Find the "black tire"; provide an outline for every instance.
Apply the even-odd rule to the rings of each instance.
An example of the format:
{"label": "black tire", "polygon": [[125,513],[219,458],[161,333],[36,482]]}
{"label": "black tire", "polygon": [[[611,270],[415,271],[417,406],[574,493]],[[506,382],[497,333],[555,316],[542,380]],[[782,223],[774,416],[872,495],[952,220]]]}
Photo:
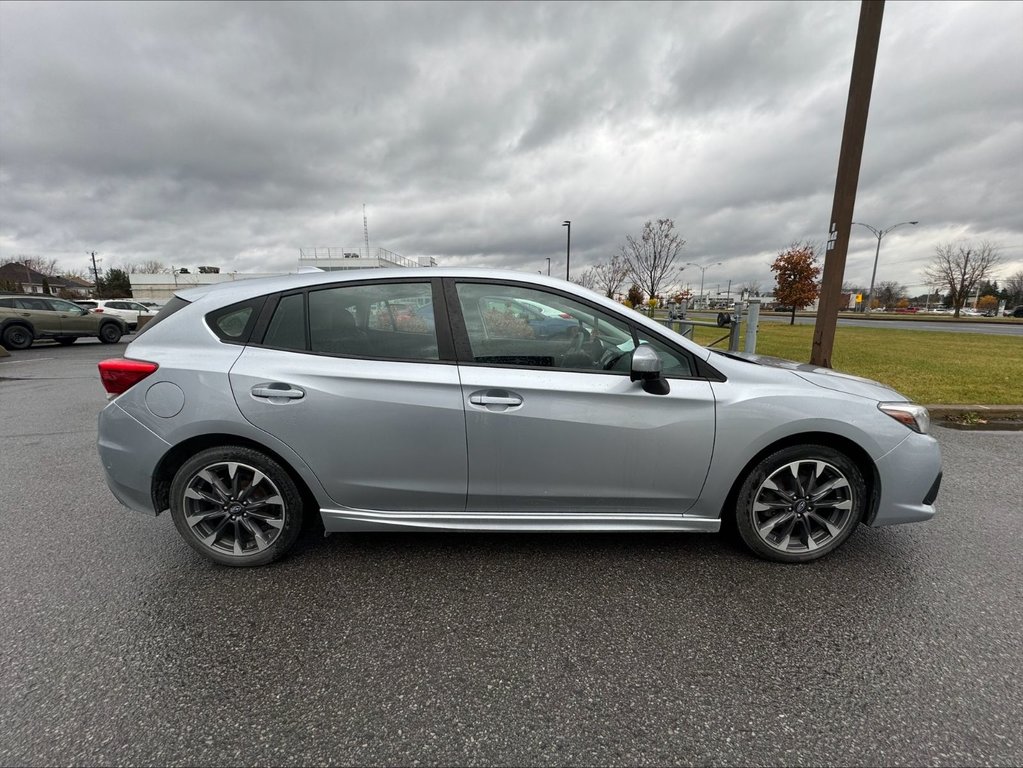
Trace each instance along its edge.
{"label": "black tire", "polygon": [[[300,491],[288,472],[276,461],[260,451],[246,447],[228,445],[201,451],[183,464],[175,475],[170,488],[170,509],[174,524],[185,541],[202,555],[222,565],[243,567],[265,565],[283,556],[295,543],[303,529],[304,507]],[[236,464],[233,487],[223,483],[226,496],[205,478],[221,479],[229,464]],[[258,471],[265,479],[254,483],[254,470]],[[253,528],[262,532],[263,541],[258,541]],[[243,509],[253,499],[254,506]],[[246,489],[252,492],[246,499]]]}
{"label": "black tire", "polygon": [[29,327],[19,324],[11,324],[3,331],[2,338],[4,347],[9,350],[23,350],[29,348],[33,342],[33,333]]}
{"label": "black tire", "polygon": [[77,338],[78,337],[68,336],[58,337],[55,339],[57,343],[66,346],[70,345],[76,342]]}
{"label": "black tire", "polygon": [[[769,455],[756,465],[744,481],[737,498],[736,523],[739,534],[748,548],[761,557],[778,562],[803,563],[819,559],[842,545],[863,518],[867,502],[866,484],[859,468],[845,454],[823,445],[809,444],[785,448]],[[822,493],[827,486],[833,487]]]}
{"label": "black tire", "polygon": [[121,338],[123,334],[123,329],[118,323],[110,322],[102,324],[99,330],[99,339],[102,343],[109,344],[117,343]]}

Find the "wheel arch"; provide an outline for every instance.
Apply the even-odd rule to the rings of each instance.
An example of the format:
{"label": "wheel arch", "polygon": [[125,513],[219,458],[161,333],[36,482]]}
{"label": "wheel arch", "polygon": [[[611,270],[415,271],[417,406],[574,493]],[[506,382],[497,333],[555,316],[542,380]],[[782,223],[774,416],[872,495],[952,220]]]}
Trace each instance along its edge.
{"label": "wheel arch", "polygon": [[834,433],[822,432],[803,432],[786,436],[771,443],[760,450],[743,467],[734,480],[719,513],[723,521],[734,516],[738,495],[744,481],[755,466],[767,456],[779,450],[789,447],[810,444],[824,445],[845,454],[859,469],[867,486],[867,508],[861,523],[870,525],[877,513],[880,496],[880,477],[875,463],[864,449],[848,438]]}
{"label": "wheel arch", "polygon": [[38,335],[35,330],[34,326],[30,321],[20,317],[15,318],[9,318],[0,323],[0,336],[10,327],[15,326],[20,326],[27,329],[34,339],[38,338]]}
{"label": "wheel arch", "polygon": [[281,465],[295,483],[307,509],[319,510],[320,506],[302,475],[294,469],[290,462],[279,453],[253,439],[226,433],[217,433],[196,436],[185,440],[172,448],[161,458],[153,472],[151,492],[154,508],[158,514],[169,507],[169,496],[171,484],[175,475],[182,465],[192,456],[201,451],[211,448],[233,445],[249,448],[263,453]]}

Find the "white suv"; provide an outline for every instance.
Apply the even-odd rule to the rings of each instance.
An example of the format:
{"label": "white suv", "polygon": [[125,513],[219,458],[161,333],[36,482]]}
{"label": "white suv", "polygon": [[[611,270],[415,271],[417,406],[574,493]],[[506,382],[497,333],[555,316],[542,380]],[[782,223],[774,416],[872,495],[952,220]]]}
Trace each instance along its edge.
{"label": "white suv", "polygon": [[111,299],[109,300],[81,300],[75,301],[76,304],[98,314],[108,314],[122,319],[131,331],[136,330],[139,314],[153,315],[156,311],[134,300],[126,299]]}

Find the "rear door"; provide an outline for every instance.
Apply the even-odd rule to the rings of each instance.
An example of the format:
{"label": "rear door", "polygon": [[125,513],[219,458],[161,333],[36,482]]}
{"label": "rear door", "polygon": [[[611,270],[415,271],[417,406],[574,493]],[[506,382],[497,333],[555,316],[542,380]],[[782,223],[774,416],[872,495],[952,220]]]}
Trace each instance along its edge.
{"label": "rear door", "polygon": [[61,329],[60,313],[54,309],[46,298],[26,296],[16,298],[15,303],[18,313],[32,323],[35,330],[36,335],[58,335]]}
{"label": "rear door", "polygon": [[340,284],[280,296],[256,342],[247,346],[230,372],[232,390],[242,414],[250,422],[284,441],[307,462],[333,500],[342,507],[380,511],[464,512],[467,480],[465,422],[460,385],[445,317],[440,332],[432,310],[439,282],[390,280]]}

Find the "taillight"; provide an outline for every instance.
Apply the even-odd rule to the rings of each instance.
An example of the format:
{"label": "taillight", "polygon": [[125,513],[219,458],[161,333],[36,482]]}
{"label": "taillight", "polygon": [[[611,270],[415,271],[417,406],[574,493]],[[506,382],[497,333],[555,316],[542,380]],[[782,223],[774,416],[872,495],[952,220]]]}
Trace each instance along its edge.
{"label": "taillight", "polygon": [[100,307],[98,307],[92,310],[95,313],[103,313],[104,309]]}
{"label": "taillight", "polygon": [[560,316],[561,318],[570,320],[573,319],[572,316],[566,313],[561,313]]}
{"label": "taillight", "polygon": [[98,364],[102,384],[108,393],[114,395],[122,394],[136,384],[156,371],[159,367],[156,363],[122,358],[115,358],[102,361]]}

